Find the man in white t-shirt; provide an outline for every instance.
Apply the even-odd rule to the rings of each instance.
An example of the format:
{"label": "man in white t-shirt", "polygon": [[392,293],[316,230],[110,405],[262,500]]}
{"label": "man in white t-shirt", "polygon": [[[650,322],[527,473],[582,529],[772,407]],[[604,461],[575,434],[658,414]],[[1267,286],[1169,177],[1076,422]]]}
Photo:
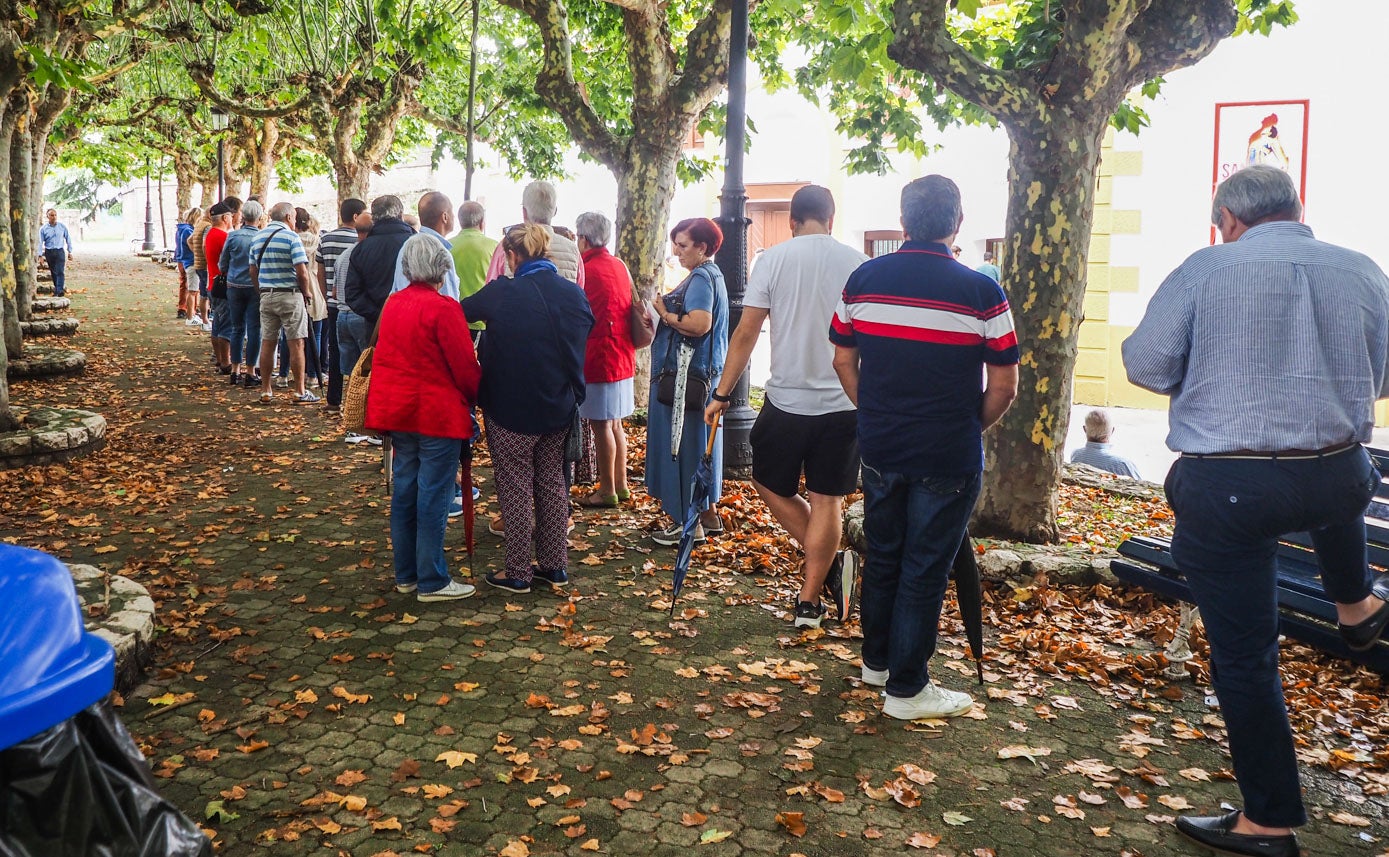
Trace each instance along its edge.
{"label": "man in white t-shirt", "polygon": [[[834,349],[824,337],[849,275],[868,257],[831,237],[835,206],[828,189],[810,184],[796,192],[791,201],[790,218],[793,238],[762,252],[751,275],[738,328],[731,338],[722,378],[705,415],[708,423],[729,406],[729,393],[747,365],[765,320],[771,321],[771,377],[766,386],[766,401],[751,432],[754,486],[777,520],[802,547],[804,580],[794,609],[794,626],[818,628],[826,611],[821,599],[825,592],[835,601],[839,621],[846,620],[859,561],[851,550],[840,551],[843,498],[856,490],[859,471],[856,410],[844,392],[832,364]],[[798,490],[804,474],[807,498]]]}

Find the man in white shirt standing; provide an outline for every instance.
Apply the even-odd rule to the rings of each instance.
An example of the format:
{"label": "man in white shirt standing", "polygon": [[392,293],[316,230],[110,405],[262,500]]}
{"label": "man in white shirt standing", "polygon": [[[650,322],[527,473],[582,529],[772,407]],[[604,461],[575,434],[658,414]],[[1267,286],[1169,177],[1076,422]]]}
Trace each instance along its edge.
{"label": "man in white shirt standing", "polygon": [[[708,423],[729,406],[730,392],[747,365],[765,321],[771,321],[771,376],[766,386],[766,401],[751,432],[754,486],[775,517],[802,548],[804,580],[794,609],[796,627],[818,628],[826,610],[821,600],[822,592],[832,596],[841,623],[847,616],[859,562],[851,550],[840,551],[843,498],[856,490],[859,470],[856,409],[844,392],[833,366],[834,349],[824,336],[849,275],[868,259],[864,254],[835,240],[831,234],[836,205],[828,189],[810,184],[797,191],[791,201],[790,218],[793,237],[762,252],[749,281],[739,326],[731,338],[723,376],[705,415]],[[807,498],[798,492],[804,474]]]}

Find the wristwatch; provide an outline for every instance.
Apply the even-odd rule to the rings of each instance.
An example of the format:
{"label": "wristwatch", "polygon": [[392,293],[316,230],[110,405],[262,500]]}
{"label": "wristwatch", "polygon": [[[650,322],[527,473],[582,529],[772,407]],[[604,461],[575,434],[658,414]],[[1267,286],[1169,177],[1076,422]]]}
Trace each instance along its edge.
{"label": "wristwatch", "polygon": [[722,395],[716,391],[711,393],[711,400],[722,403],[727,403],[731,402],[731,395]]}

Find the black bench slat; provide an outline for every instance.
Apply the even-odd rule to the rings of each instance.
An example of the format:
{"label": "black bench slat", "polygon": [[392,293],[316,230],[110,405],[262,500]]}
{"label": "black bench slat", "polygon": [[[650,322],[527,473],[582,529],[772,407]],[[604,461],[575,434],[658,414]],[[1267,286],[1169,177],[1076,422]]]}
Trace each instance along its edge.
{"label": "black bench slat", "polygon": [[[1330,654],[1366,665],[1389,676],[1389,640],[1383,640],[1368,652],[1352,652],[1345,644],[1335,626],[1336,619],[1335,608],[1321,589],[1315,566],[1280,557],[1277,595],[1279,605],[1280,633],[1316,647]],[[1147,589],[1165,598],[1194,603],[1190,588],[1176,567],[1170,553],[1170,544],[1167,540],[1145,537],[1131,537],[1120,545],[1119,552],[1123,558],[1111,560],[1111,570],[1119,580]]]}

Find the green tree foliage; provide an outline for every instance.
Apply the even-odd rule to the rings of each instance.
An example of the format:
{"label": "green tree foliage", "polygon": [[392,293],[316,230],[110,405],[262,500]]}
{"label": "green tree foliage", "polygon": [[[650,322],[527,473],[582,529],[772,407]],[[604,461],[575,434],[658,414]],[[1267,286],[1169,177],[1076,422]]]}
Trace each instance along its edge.
{"label": "green tree foliage", "polygon": [[1237,32],[1265,32],[1296,20],[1290,3],[1271,0],[1017,0],[995,3],[900,0],[894,2],[819,0],[807,5],[771,0],[760,9],[787,43],[800,46],[812,59],[789,75],[801,91],[832,110],[844,134],[864,141],[847,156],[846,169],[878,173],[890,168],[892,151],[921,155],[926,149],[926,121],[942,128],[956,121],[1003,125],[1010,137],[1009,200],[1003,260],[1003,284],[1013,306],[1022,350],[1022,382],[1018,403],[989,437],[985,485],[976,519],[983,531],[1035,542],[1056,538],[1056,493],[1069,414],[1077,341],[1083,309],[1090,232],[1102,134],[1110,124],[1134,132],[1147,122],[1141,99],[1157,94],[1163,75],[1201,60],[1223,39]]}

